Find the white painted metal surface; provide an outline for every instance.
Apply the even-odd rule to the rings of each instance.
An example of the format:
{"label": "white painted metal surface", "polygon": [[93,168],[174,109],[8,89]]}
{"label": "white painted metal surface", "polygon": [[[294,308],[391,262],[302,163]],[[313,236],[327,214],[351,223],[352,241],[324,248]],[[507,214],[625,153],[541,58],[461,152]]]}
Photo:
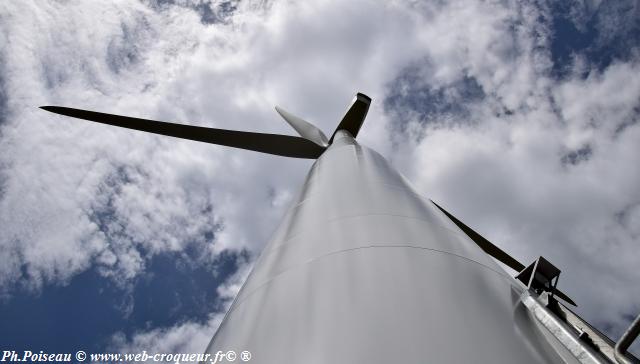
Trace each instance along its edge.
{"label": "white painted metal surface", "polygon": [[520,299],[524,287],[514,280],[424,197],[420,196],[379,154],[358,144],[346,132],[339,132],[331,146],[314,164],[303,188],[272,240],[268,243],[207,349],[212,355],[220,350],[251,351],[253,363],[560,363],[565,361],[521,311],[526,309]]}

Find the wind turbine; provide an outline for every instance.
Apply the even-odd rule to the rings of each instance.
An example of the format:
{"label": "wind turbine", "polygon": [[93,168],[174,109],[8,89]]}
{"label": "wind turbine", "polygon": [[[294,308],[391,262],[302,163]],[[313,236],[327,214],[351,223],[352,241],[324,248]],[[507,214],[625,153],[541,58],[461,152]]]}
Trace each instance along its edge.
{"label": "wind turbine", "polygon": [[[640,330],[637,319],[618,346],[556,299],[575,305],[573,301],[556,287],[560,270],[543,257],[526,266],[493,244],[434,202],[419,193],[378,153],[358,143],[356,139],[367,114],[372,99],[358,92],[334,132],[328,137],[316,126],[278,107],[277,111],[300,136],[267,134],[200,127],[109,114],[57,106],[42,106],[44,110],[80,119],[158,134],[289,157],[316,159],[301,190],[294,200],[278,230],[264,249],[207,348],[208,362],[246,359],[226,357],[220,353],[248,351],[254,363],[632,363],[638,360],[626,351]],[[505,271],[492,257],[518,273],[515,277]]]}

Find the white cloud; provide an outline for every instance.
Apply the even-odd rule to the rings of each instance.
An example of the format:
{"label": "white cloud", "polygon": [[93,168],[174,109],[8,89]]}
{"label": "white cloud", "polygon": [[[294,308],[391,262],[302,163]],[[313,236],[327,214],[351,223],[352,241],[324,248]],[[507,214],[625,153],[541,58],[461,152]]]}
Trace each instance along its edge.
{"label": "white cloud", "polygon": [[[580,306],[578,310],[617,339],[630,317],[640,311],[635,282],[640,278],[635,267],[639,260],[637,227],[632,227],[640,197],[637,187],[640,183],[640,171],[635,167],[640,153],[640,128],[638,124],[640,101],[640,79],[637,61],[614,63],[601,72],[594,68],[585,80],[574,76],[564,80],[555,80],[549,76],[544,58],[549,56],[546,49],[537,49],[534,36],[518,41],[519,52],[514,59],[501,58],[507,65],[497,63],[494,68],[470,67],[469,75],[481,81],[486,98],[474,106],[468,119],[450,128],[438,123],[421,124],[414,121],[413,136],[420,139],[401,151],[411,156],[402,158],[406,169],[419,188],[520,259],[527,264],[538,255],[544,255],[563,269],[562,287],[575,297]],[[514,71],[501,83],[485,82],[486,76],[510,68]],[[505,114],[503,108],[517,111]]]}
{"label": "white cloud", "polygon": [[153,328],[149,330],[136,332],[130,340],[122,333],[117,333],[112,338],[109,350],[118,353],[129,353],[136,354],[145,351],[150,355],[158,354],[203,354],[208,344],[221,322],[226,311],[238,292],[250,271],[252,264],[243,262],[237,271],[222,284],[217,289],[220,301],[223,309],[218,312],[212,312],[206,322],[186,321],[167,328]]}
{"label": "white cloud", "polygon": [[[96,264],[105,275],[125,285],[141,273],[151,255],[179,251],[191,244],[213,256],[227,249],[258,252],[273,230],[311,163],[132,132],[54,116],[34,107],[45,104],[57,104],[142,117],[234,129],[294,134],[272,109],[276,103],[331,132],[356,90],[372,95],[374,103],[359,140],[388,156],[426,193],[525,262],[544,254],[563,269],[562,286],[577,299],[586,317],[622,328],[621,314],[636,314],[632,281],[637,281],[639,203],[637,161],[639,138],[637,112],[640,87],[637,62],[619,62],[582,80],[576,76],[561,81],[550,78],[549,24],[539,22],[548,12],[519,2],[283,2],[242,2],[224,23],[204,24],[190,2],[157,7],[145,2],[20,1],[0,4],[4,88],[9,96],[7,121],[2,125],[0,151],[0,261],[0,291],[10,295],[12,285],[63,284],[75,275]],[[409,70],[415,89],[442,90],[450,103],[465,103],[452,88],[466,78],[474,81],[485,95],[466,106],[468,113],[441,115],[438,123],[420,119],[420,110],[407,111],[407,134],[397,134],[394,110],[384,110],[383,102],[398,78]],[[194,349],[220,320],[215,315],[206,323],[187,322],[172,329],[153,330],[121,345]],[[563,157],[588,145],[586,159],[574,165],[561,163]],[[591,66],[585,62],[573,65],[583,70]]]}
{"label": "white cloud", "polygon": [[223,317],[223,314],[212,314],[206,323],[188,322],[182,323],[170,328],[164,329],[154,329],[149,331],[136,334],[129,342],[123,334],[118,334],[113,337],[111,351],[118,353],[136,354],[145,352],[149,355],[162,354],[200,354],[204,352],[213,334],[219,325]]}
{"label": "white cloud", "polygon": [[[426,46],[407,38],[406,47],[396,40],[411,37],[419,19],[400,6],[351,3],[342,8],[323,4],[242,4],[227,24],[202,25],[196,13],[186,7],[168,6],[157,12],[141,3],[118,2],[113,4],[27,2],[3,5],[3,13],[9,14],[2,30],[8,39],[6,72],[12,118],[3,126],[2,164],[6,166],[2,210],[3,231],[0,237],[8,263],[2,276],[3,288],[17,281],[35,284],[64,281],[93,264],[100,264],[104,273],[127,281],[143,270],[148,255],[181,249],[186,245],[200,240],[210,226],[220,226],[211,249],[214,254],[228,248],[258,251],[280,218],[285,204],[272,202],[274,196],[291,196],[301,183],[310,161],[290,160],[130,132],[53,116],[34,107],[45,104],[59,104],[103,111],[235,129],[292,133],[272,109],[276,101],[312,120],[329,132],[333,129],[354,92],[360,90],[383,97],[385,82],[393,76],[396,67],[416,57],[413,52]],[[371,128],[362,136],[384,144],[384,119],[372,111]],[[100,27],[94,26],[95,14],[101,14]],[[325,19],[334,19],[334,27],[326,27]],[[27,266],[28,275],[21,274],[20,266]],[[364,6],[369,16],[361,17]],[[384,21],[390,15],[398,21]]]}

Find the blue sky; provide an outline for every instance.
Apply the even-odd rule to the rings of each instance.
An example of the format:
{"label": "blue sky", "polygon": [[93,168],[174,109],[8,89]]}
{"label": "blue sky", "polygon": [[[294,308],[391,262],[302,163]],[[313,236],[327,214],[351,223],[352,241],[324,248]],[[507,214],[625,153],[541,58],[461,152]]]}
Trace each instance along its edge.
{"label": "blue sky", "polygon": [[159,327],[169,327],[188,320],[206,322],[210,313],[225,309],[215,288],[238,269],[238,261],[244,258],[230,254],[222,254],[214,264],[217,271],[214,276],[207,266],[192,266],[178,254],[162,254],[151,259],[146,273],[126,288],[115,285],[93,269],[78,274],[65,286],[45,286],[38,294],[17,290],[13,297],[3,304],[1,314],[8,327],[13,327],[10,334],[2,339],[3,347],[19,351],[37,348],[46,352],[73,352],[83,349],[88,352],[104,352],[112,343],[114,333],[120,333],[131,338],[138,330]]}
{"label": "blue sky", "polygon": [[563,270],[562,288],[579,302],[578,312],[615,339],[640,309],[637,290],[640,234],[640,171],[637,167],[640,144],[640,6],[634,1],[501,2],[329,1],[313,4],[260,1],[208,1],[187,0],[104,3],[40,1],[5,2],[0,7],[0,197],[0,322],[0,349],[57,351],[154,350],[201,351],[302,181],[311,163],[132,133],[53,117],[37,109],[39,105],[55,104],[214,127],[292,134],[273,110],[275,103],[314,122],[326,131],[331,131],[355,92],[366,92],[374,101],[360,140],[384,154],[420,189],[523,262],[543,254]]}

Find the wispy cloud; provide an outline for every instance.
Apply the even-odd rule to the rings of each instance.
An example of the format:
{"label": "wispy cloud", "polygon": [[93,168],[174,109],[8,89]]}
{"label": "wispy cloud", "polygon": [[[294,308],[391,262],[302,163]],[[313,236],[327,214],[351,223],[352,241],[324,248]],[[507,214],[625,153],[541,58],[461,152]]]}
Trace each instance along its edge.
{"label": "wispy cloud", "polygon": [[[563,269],[563,288],[577,298],[582,313],[617,335],[630,315],[640,311],[633,287],[637,274],[640,202],[637,160],[640,151],[638,55],[630,38],[636,33],[637,19],[593,1],[569,5],[566,17],[576,30],[599,29],[593,47],[571,48],[568,58],[556,57],[552,48],[556,33],[553,5],[516,2],[264,2],[155,1],[108,3],[25,1],[0,4],[0,119],[0,242],[0,292],[9,297],[17,284],[37,289],[43,285],[64,284],[79,273],[97,265],[104,276],[126,286],[143,273],[154,255],[194,248],[203,258],[193,264],[208,264],[224,251],[259,253],[312,162],[286,159],[116,129],[51,115],[37,109],[38,105],[57,104],[163,120],[234,129],[292,134],[271,108],[277,103],[331,132],[354,92],[363,91],[375,99],[360,140],[386,154],[421,190],[525,262],[543,254]],[[172,329],[153,329],[119,345],[187,347],[177,337],[192,337],[196,348],[220,321],[215,314],[208,322],[185,322]],[[613,52],[609,63],[595,62],[590,48],[607,54],[606,39],[621,39],[629,51]],[[559,60],[566,71],[559,77],[554,71]]]}

